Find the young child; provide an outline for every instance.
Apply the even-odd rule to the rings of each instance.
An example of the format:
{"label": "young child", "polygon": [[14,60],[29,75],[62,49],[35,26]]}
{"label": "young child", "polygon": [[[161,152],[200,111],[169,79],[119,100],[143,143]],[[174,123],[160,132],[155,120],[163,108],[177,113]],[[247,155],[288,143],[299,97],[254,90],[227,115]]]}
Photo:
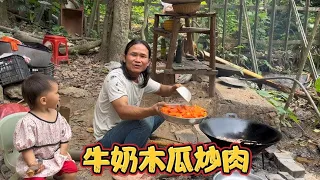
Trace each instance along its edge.
{"label": "young child", "polygon": [[[59,102],[58,85],[53,77],[37,73],[25,79],[22,85],[22,94],[30,109],[30,112],[17,123],[14,134],[13,141],[15,148],[21,153],[16,164],[16,172],[25,179],[36,180],[46,179],[46,177],[53,176],[64,179],[71,180],[75,179],[78,169],[68,152],[68,142],[71,138],[72,134],[71,129],[66,120],[56,109]],[[28,177],[27,173],[29,167],[40,164],[40,168],[33,177]]]}

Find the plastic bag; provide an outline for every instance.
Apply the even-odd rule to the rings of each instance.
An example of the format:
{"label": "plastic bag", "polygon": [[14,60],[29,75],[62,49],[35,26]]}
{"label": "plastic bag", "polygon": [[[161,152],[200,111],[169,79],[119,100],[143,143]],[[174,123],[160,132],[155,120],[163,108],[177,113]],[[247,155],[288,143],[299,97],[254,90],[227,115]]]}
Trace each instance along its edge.
{"label": "plastic bag", "polygon": [[24,106],[20,104],[14,103],[8,103],[6,104],[0,104],[0,120],[6,116],[14,113],[23,112],[27,112],[31,110],[29,108]]}

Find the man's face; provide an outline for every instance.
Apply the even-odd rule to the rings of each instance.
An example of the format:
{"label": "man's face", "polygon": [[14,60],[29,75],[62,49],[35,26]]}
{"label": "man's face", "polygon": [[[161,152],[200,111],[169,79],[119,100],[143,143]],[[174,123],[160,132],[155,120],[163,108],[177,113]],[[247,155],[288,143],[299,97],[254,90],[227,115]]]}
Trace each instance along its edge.
{"label": "man's face", "polygon": [[126,66],[128,70],[133,76],[138,77],[140,74],[142,72],[147,68],[150,63],[149,58],[149,52],[147,48],[142,44],[136,44],[131,47],[130,48],[126,56],[125,55],[125,60]]}

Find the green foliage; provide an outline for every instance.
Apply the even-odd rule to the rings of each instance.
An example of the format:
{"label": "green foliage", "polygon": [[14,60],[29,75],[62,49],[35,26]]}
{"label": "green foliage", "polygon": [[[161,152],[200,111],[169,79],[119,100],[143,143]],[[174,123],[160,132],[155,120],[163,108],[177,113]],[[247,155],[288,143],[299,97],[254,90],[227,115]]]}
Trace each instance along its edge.
{"label": "green foliage", "polygon": [[[301,122],[300,121],[292,110],[289,107],[286,111],[284,108],[285,103],[289,95],[283,92],[273,91],[257,90],[257,93],[261,96],[268,100],[277,110],[279,115],[286,115],[293,121],[297,123]],[[287,121],[283,121],[285,122],[280,122],[284,125],[287,126],[291,126],[291,124]]]}
{"label": "green foliage", "polygon": [[65,30],[63,26],[55,25],[52,27],[52,29],[51,33],[55,35],[59,35],[66,36],[68,35],[67,31]]}
{"label": "green foliage", "polygon": [[315,86],[316,92],[320,93],[320,78],[318,78],[315,82]]}

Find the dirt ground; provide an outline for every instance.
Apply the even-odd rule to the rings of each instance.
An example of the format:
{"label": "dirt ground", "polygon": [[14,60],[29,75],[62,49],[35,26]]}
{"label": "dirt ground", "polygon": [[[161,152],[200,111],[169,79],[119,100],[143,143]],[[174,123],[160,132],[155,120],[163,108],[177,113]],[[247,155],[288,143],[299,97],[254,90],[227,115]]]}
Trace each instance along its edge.
{"label": "dirt ground", "polygon": [[[78,97],[62,96],[61,100],[61,104],[71,108],[71,114],[70,123],[73,133],[73,137],[70,143],[71,149],[82,150],[83,147],[87,145],[95,142],[93,135],[92,123],[93,115],[93,109],[100,89],[107,72],[106,65],[95,63],[91,61],[93,57],[76,57],[71,66],[61,65],[56,72],[56,76],[60,81],[62,87],[74,86],[88,91],[92,94],[87,97]],[[283,140],[276,145],[280,149],[284,149],[293,153],[298,161],[305,167],[308,172],[313,172],[316,176],[320,176],[320,155],[315,144],[313,144],[309,137],[304,136],[300,128],[292,122],[293,126],[292,128],[282,127],[283,136]],[[299,100],[300,104],[296,106],[296,112],[301,120],[301,127],[311,136],[319,143],[320,139],[319,133],[314,132],[314,127],[310,120],[315,119],[315,114],[311,107]],[[173,124],[169,122],[164,122],[156,132],[157,135],[163,136],[168,138],[175,139],[173,132],[182,129],[191,128],[187,126]],[[153,95],[146,95],[143,99],[142,106],[149,106],[161,100],[172,102],[181,101],[182,99],[177,96],[167,99],[163,99]],[[92,177],[89,169],[82,168],[79,166],[80,170],[79,175],[79,179],[111,179],[110,173],[105,172],[102,176]],[[202,88],[195,88],[196,92],[193,94],[201,98],[207,98]],[[202,86],[202,84],[197,84],[193,83],[196,87]],[[210,109],[210,102],[206,108]]]}
{"label": "dirt ground", "polygon": [[[70,149],[81,151],[87,145],[95,143],[92,126],[93,114],[93,109],[104,79],[108,72],[107,64],[95,63],[92,56],[81,56],[77,57],[72,57],[72,64],[68,65],[62,65],[55,70],[55,76],[59,81],[61,89],[69,87],[75,87],[86,91],[85,95],[80,95],[76,92],[69,93],[69,95],[61,95],[61,104],[70,108],[71,112],[70,119],[70,124],[72,128],[73,136],[70,142]],[[314,132],[314,124],[311,122],[315,120],[315,114],[312,108],[303,100],[296,100],[292,106],[301,121],[300,128],[292,122],[293,127],[281,127],[283,138],[277,145],[278,149],[289,151],[293,153],[296,161],[301,163],[309,173],[305,178],[311,180],[316,179],[320,179],[320,153],[314,142],[320,143],[320,133]],[[191,89],[193,96],[193,103],[201,105],[209,111],[209,116],[214,116],[220,112],[213,112],[213,106],[217,104],[214,99],[210,99],[205,91],[206,89],[206,83],[190,82],[184,85]],[[172,139],[176,139],[174,132],[180,130],[195,127],[184,125],[179,125],[168,122],[164,122],[154,134]],[[77,179],[89,180],[112,179],[110,174],[107,170],[100,176],[92,176],[90,168],[82,168],[78,162],[79,171]],[[170,98],[162,98],[152,95],[145,95],[140,106],[149,106],[159,101],[174,102],[184,102],[177,94]],[[307,136],[302,134],[301,127],[308,134]],[[172,179],[189,179],[186,177],[176,177]],[[202,176],[197,179],[205,179]],[[229,104],[224,104],[223,108]],[[238,105],[233,105],[236,109]],[[310,136],[313,138],[312,142]],[[192,177],[194,180],[196,177]]]}

